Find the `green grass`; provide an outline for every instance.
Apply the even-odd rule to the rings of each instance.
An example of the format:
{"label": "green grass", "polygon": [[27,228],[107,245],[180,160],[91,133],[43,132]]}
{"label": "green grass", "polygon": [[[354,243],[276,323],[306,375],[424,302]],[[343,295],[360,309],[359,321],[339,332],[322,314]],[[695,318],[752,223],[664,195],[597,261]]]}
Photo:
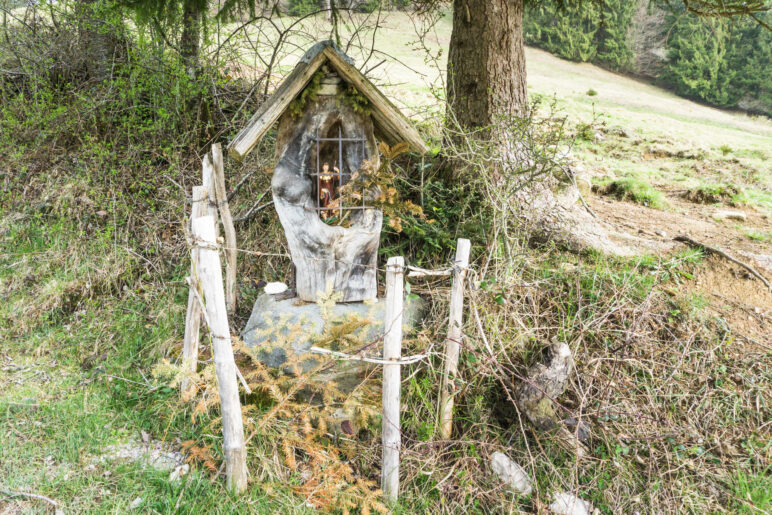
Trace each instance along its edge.
{"label": "green grass", "polygon": [[740,193],[732,197],[732,201],[737,204],[744,205],[752,205],[761,207],[772,211],[772,191],[768,190],[763,190],[751,187],[743,189]]}
{"label": "green grass", "polygon": [[[178,447],[174,442],[192,440],[212,445],[216,456],[221,453],[219,430],[208,429],[211,416],[192,424],[189,407],[178,404],[178,392],[152,380],[148,371],[179,342],[185,295],[181,283],[141,281],[122,293],[104,288],[133,266],[131,254],[103,239],[78,241],[76,227],[51,220],[46,224],[25,222],[6,224],[0,240],[0,333],[3,360],[0,375],[0,489],[36,493],[55,499],[67,513],[124,513],[135,499],[142,498],[141,513],[214,513],[275,512],[291,506],[302,512],[303,501],[285,489],[275,488],[271,497],[257,484],[244,497],[231,498],[221,481],[212,483],[210,475],[194,464],[191,473],[178,482],[169,482],[169,471],[157,470],[137,462],[96,461],[108,445],[140,441],[140,431]],[[32,512],[43,512],[47,506],[24,498],[12,499],[0,492],[0,506],[14,501]],[[103,291],[94,291],[99,283]]]}
{"label": "green grass", "polygon": [[738,513],[767,513],[772,511],[772,476],[769,469],[756,474],[742,471],[738,471],[733,481],[734,487],[735,501],[734,505]]}
{"label": "green grass", "polygon": [[772,241],[772,231],[763,231],[756,229],[746,229],[745,233],[748,238],[755,241],[763,242],[767,242]]}
{"label": "green grass", "polygon": [[622,200],[628,200],[649,207],[657,209],[665,209],[668,204],[663,194],[646,181],[632,177],[627,177],[618,179],[603,181],[599,183],[597,188],[600,193],[610,195]]}

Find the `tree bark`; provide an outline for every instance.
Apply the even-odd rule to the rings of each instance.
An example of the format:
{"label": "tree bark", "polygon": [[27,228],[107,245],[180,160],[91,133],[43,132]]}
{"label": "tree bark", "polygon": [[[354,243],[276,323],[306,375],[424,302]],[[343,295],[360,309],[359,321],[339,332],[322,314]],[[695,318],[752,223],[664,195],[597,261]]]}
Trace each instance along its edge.
{"label": "tree bark", "polygon": [[118,41],[109,23],[101,18],[105,5],[99,0],[81,0],[78,4],[80,21],[79,26],[82,49],[82,57],[85,61],[85,66],[89,79],[99,83],[106,80],[109,76]]}
{"label": "tree bark", "polygon": [[461,127],[471,128],[491,125],[501,117],[516,115],[527,101],[526,74],[523,33],[523,0],[453,0],[453,26],[449,51],[448,80],[448,100],[449,116],[454,115]]}
{"label": "tree bark", "polygon": [[[523,24],[524,0],[453,0],[453,25],[448,58],[448,99],[447,116],[451,131],[448,148],[455,146],[455,130],[492,128],[474,133],[476,139],[492,141],[500,163],[485,161],[483,173],[488,173],[495,184],[511,170],[526,169],[532,166],[528,150],[511,129],[510,118],[525,116],[528,99]],[[523,207],[523,219],[534,239],[558,242],[577,249],[591,248],[618,255],[630,255],[631,250],[610,240],[608,231],[577,204],[578,189],[574,186],[565,188],[566,193],[556,194],[548,182],[540,181],[529,182],[525,174],[514,195],[517,205]],[[459,136],[460,149],[466,152],[470,150]],[[467,164],[460,160],[459,167]]]}
{"label": "tree bark", "polygon": [[188,0],[184,3],[183,12],[183,29],[180,41],[180,51],[188,76],[194,78],[197,76],[200,65],[199,61],[200,47],[201,12],[196,0]]}

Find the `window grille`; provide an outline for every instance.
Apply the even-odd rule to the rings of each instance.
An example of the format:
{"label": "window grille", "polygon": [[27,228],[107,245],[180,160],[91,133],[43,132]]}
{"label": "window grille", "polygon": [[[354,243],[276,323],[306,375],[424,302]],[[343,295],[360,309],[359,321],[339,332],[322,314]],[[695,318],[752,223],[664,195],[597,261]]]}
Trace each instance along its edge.
{"label": "window grille", "polygon": [[[334,201],[340,199],[339,189],[348,182],[353,173],[349,170],[344,170],[344,162],[343,155],[344,145],[357,145],[360,158],[359,164],[364,163],[366,152],[366,138],[343,138],[341,127],[338,127],[338,137],[320,137],[318,128],[313,139],[316,149],[316,172],[310,174],[316,178],[316,210],[321,215],[326,212],[338,213],[337,222],[341,223],[345,211],[369,209],[374,208],[365,204],[365,191],[361,191],[361,205],[345,205],[341,204],[335,207],[326,207],[322,205],[322,181],[332,180],[333,188],[330,201]],[[321,155],[322,145],[327,142],[337,143],[337,158],[331,165],[328,163],[328,171],[324,173]],[[336,187],[334,178],[338,178]],[[323,179],[327,176],[332,179]],[[327,215],[322,217],[326,219]]]}

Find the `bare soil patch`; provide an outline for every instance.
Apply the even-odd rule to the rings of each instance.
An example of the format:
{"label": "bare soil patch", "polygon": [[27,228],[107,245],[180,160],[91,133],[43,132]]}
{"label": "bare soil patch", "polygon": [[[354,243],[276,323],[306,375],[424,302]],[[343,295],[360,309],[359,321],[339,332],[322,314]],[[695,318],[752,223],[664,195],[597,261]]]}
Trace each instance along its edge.
{"label": "bare soil patch", "polygon": [[[629,238],[624,242],[642,253],[649,252],[664,256],[683,248],[682,244],[671,239],[678,235],[687,235],[698,241],[721,249],[738,259],[746,262],[772,281],[772,243],[752,240],[742,232],[742,228],[764,228],[770,225],[769,217],[751,208],[737,208],[748,217],[741,225],[733,222],[715,220],[713,216],[721,207],[696,204],[686,201],[673,191],[667,200],[672,206],[672,210],[659,210],[629,202],[618,201],[602,196],[591,195],[586,199],[598,216],[617,231],[638,236]],[[772,293],[744,268],[716,255],[710,255],[693,269],[694,280],[683,282],[678,294],[703,297],[709,313],[723,319],[732,333],[746,344],[768,346],[772,345]]]}
{"label": "bare soil patch", "polygon": [[[721,207],[699,205],[680,199],[678,195],[667,195],[668,201],[672,208],[668,210],[658,210],[630,202],[617,201],[607,197],[592,195],[585,199],[598,217],[613,226],[619,231],[637,235],[644,241],[639,241],[637,247],[642,252],[653,250],[660,253],[682,248],[681,244],[671,240],[676,235],[687,235],[698,241],[720,248],[738,259],[747,260],[762,273],[772,274],[772,243],[761,241],[755,241],[747,237],[742,230],[743,228],[763,230],[771,224],[768,215],[762,214],[751,208],[732,208],[745,214],[747,219],[741,224],[730,221],[718,221],[713,218],[714,214],[721,211]],[[628,244],[637,246],[632,239]]]}
{"label": "bare soil patch", "polygon": [[770,336],[772,332],[772,293],[762,285],[760,281],[754,278],[744,269],[718,256],[710,256],[694,269],[694,280],[684,283],[685,292],[693,294],[699,294],[708,302],[707,307],[712,313],[721,317],[728,323],[732,333],[749,343],[759,343],[771,346]]}

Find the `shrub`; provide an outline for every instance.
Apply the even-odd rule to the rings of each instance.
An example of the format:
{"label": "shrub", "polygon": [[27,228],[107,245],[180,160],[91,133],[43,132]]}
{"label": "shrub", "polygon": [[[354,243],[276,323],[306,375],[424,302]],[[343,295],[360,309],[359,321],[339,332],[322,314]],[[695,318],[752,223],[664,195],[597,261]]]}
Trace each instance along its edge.
{"label": "shrub", "polygon": [[359,12],[370,13],[378,10],[381,5],[385,3],[380,0],[364,0],[357,3],[355,10]]}
{"label": "shrub", "polygon": [[734,185],[714,184],[703,184],[697,187],[688,190],[683,194],[683,198],[692,202],[704,204],[713,204],[721,202],[731,202],[735,196],[741,192]]}

